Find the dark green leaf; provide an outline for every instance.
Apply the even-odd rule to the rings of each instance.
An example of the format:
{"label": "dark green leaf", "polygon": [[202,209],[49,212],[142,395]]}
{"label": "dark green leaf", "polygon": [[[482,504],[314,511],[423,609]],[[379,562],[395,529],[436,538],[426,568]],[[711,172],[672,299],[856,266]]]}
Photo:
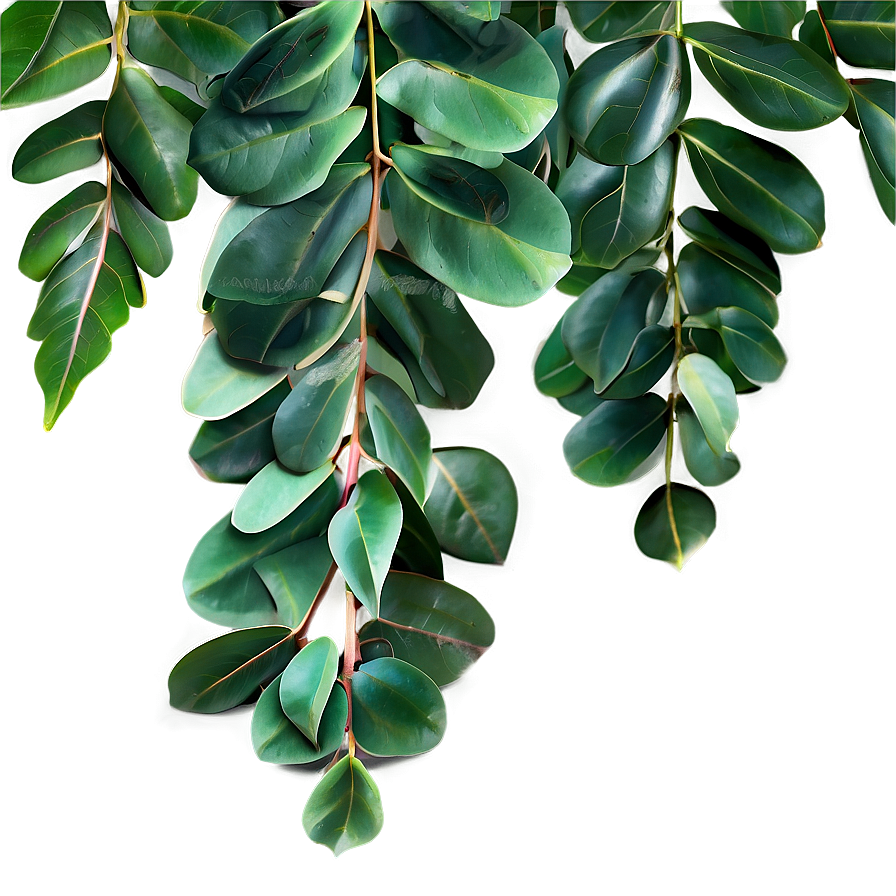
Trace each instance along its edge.
{"label": "dark green leaf", "polygon": [[192,712],[213,713],[227,710],[239,705],[261,685],[282,672],[296,652],[296,642],[292,631],[285,626],[271,625],[234,631],[211,640],[194,649],[177,663],[170,674],[168,682],[171,706]]}
{"label": "dark green leaf", "polygon": [[766,241],[773,250],[786,253],[806,252],[818,247],[824,230],[824,198],[820,187],[809,171],[793,156],[782,148],[741,131],[707,119],[690,119],[679,127],[697,182],[717,208],[734,221],[751,230]]}
{"label": "dark green leaf", "polygon": [[41,183],[67,173],[87,167],[99,161],[102,156],[101,127],[105,101],[92,101],[83,104],[38,128],[25,139],[15,154],[12,165],[13,178],[26,183]]}
{"label": "dark green leaf", "polygon": [[808,11],[799,29],[799,40],[819,55],[830,65],[836,68],[836,62],[826,30],[823,25],[817,10],[813,9]]}
{"label": "dark green leaf", "polygon": [[689,329],[685,331],[685,340],[695,347],[699,353],[712,358],[728,376],[732,381],[738,394],[745,394],[758,391],[761,387],[746,379],[737,368],[724,346],[720,336],[716,331],[696,329]]}
{"label": "dark green leaf", "polygon": [[377,470],[371,470],[360,477],[345,506],[335,514],[327,531],[331,552],[351,591],[375,618],[378,614],[379,597],[402,528],[402,512],[400,500],[386,476]]}
{"label": "dark green leaf", "polygon": [[624,166],[601,165],[580,154],[562,175],[557,186],[557,194],[570,216],[572,227],[572,253],[574,262],[612,269],[624,259],[661,234],[665,226],[671,201],[674,181],[675,151],[671,142],[666,142],[645,160],[636,165]]}
{"label": "dark green leaf", "polygon": [[600,393],[602,397],[610,399],[622,399],[635,398],[650,390],[668,370],[674,357],[674,333],[671,328],[658,325],[644,327],[635,338],[629,358],[622,372],[607,389]]}
{"label": "dark green leaf", "polygon": [[120,233],[131,251],[138,266],[151,276],[160,276],[168,267],[172,259],[173,250],[167,224],[156,216],[132,195],[128,189],[113,179],[112,184],[112,198],[113,208]]}
{"label": "dark green leaf", "polygon": [[184,378],[182,390],[182,404],[188,414],[210,420],[217,420],[227,417],[244,408],[272,389],[287,376],[288,368],[270,367],[232,357],[224,351],[215,333],[211,332],[204,338]]}
{"label": "dark green leaf", "polygon": [[192,101],[179,91],[165,85],[160,85],[159,90],[164,99],[177,111],[186,118],[191,124],[195,125],[198,121],[206,112],[206,108]]}
{"label": "dark green leaf", "polygon": [[410,573],[390,572],[383,587],[379,619],[370,622],[361,629],[361,639],[382,638],[391,645],[394,656],[417,667],[441,687],[455,681],[494,642],[494,623],[482,605],[471,595],[445,582]]}
{"label": "dark green leaf", "polygon": [[281,403],[291,390],[286,379],[252,403],[231,416],[215,421],[203,422],[189,450],[190,458],[202,474],[213,482],[246,483],[261,469],[276,457],[271,430],[274,416]]}
{"label": "dark green leaf", "polygon": [[563,446],[564,456],[574,475],[590,484],[600,486],[614,486],[635,480],[653,468],[659,460],[662,452],[668,417],[666,402],[658,395],[650,393],[633,399],[605,401],[575,424],[566,437]]}
{"label": "dark green leaf", "polygon": [[587,58],[570,77],[566,91],[564,116],[571,135],[578,145],[590,158],[607,165],[626,165],[639,163],[656,151],[683,120],[690,100],[690,69],[683,45],[673,35],[663,34],[627,39],[603,48]]}
{"label": "dark green leaf", "polygon": [[868,170],[880,205],[892,222],[896,223],[896,131],[894,127],[894,114],[896,110],[896,89],[893,82],[875,79],[860,79],[849,81],[861,134],[860,139]]}
{"label": "dark green leaf", "polygon": [[417,398],[413,383],[403,363],[387,348],[368,333],[367,348],[367,366],[369,370],[386,376],[394,382],[412,401],[416,402]]}
{"label": "dark green leaf", "polygon": [[359,746],[366,752],[375,756],[402,756],[419,754],[435,747],[442,739],[446,725],[446,713],[444,700],[438,687],[428,676],[413,665],[396,658],[383,657],[361,664],[352,679],[352,729]]}
{"label": "dark green leaf", "polygon": [[2,93],[0,99],[3,108],[12,108],[57,97],[74,90],[99,77],[105,70],[111,58],[112,30],[104,2],[17,2],[4,10],[0,24],[3,35],[2,52]]}
{"label": "dark green leaf", "polygon": [[566,9],[575,28],[590,41],[600,43],[612,41],[642,33],[667,30],[675,23],[675,4],[671,2],[641,2],[641,0],[629,0],[629,2],[590,2],[590,0],[578,0],[566,4]]}
{"label": "dark green leaf", "polygon": [[748,31],[788,38],[792,36],[793,29],[803,18],[806,12],[806,2],[800,2],[752,2],[752,0],[739,0],[739,2],[723,2],[722,6],[728,11],[739,25]]}
{"label": "dark green leaf", "polygon": [[335,348],[308,368],[294,375],[298,380],[276,414],[273,426],[273,439],[278,458],[288,469],[301,473],[316,470],[333,456],[340,442],[353,395],[360,353],[360,343],[356,341],[347,345]]}
{"label": "dark green leaf", "polygon": [[441,579],[444,575],[440,546],[430,523],[423,510],[407,488],[401,481],[396,479],[393,484],[401,502],[402,512],[402,528],[395,550],[392,567],[436,579]]}
{"label": "dark green leaf", "polygon": [[326,773],[313,792],[303,811],[302,823],[306,833],[312,841],[325,845],[337,856],[349,849],[370,842],[383,828],[383,812],[378,788],[359,760],[347,755]]}
{"label": "dark green leaf", "polygon": [[704,486],[716,486],[728,481],[739,472],[740,463],[736,455],[728,450],[720,455],[715,453],[707,442],[702,426],[687,401],[680,397],[676,405],[676,411],[683,456],[688,470],[695,479]]}
{"label": "dark green leaf", "polygon": [[423,2],[422,5],[427,6],[438,15],[443,10],[447,9],[456,14],[469,16],[484,21],[492,21],[497,19],[501,13],[503,4],[494,0],[452,0],[447,1],[443,0],[436,2]]}
{"label": "dark green leaf", "polygon": [[557,109],[558,79],[553,65],[544,50],[524,29],[503,17],[483,23],[440,5],[437,11],[417,3],[374,3],[380,25],[402,55],[402,61],[380,76],[376,86],[377,96],[431,130],[473,149],[509,152],[523,148],[543,130]]}
{"label": "dark green leaf", "polygon": [[786,38],[748,32],[721,23],[703,22],[685,25],[684,39],[691,44],[698,67],[719,93],[740,113],[761,126],[782,130],[804,130],[822,126],[843,114],[849,104],[849,91],[842,77],[805,44]]}
{"label": "dark green leaf", "polygon": [[516,487],[508,470],[497,457],[479,448],[458,447],[437,449],[432,456],[437,475],[424,509],[443,551],[459,558],[480,563],[503,564],[510,547],[517,518],[518,502]]}
{"label": "dark green leaf", "polygon": [[729,449],[729,441],[738,421],[738,406],[734,387],[731,380],[711,358],[695,353],[684,355],[678,365],[677,372],[678,382],[682,393],[694,411],[703,429],[708,444],[717,455],[724,455]]}
{"label": "dark green leaf", "polygon": [[366,410],[376,449],[376,457],[390,468],[403,481],[419,504],[424,502],[430,475],[432,453],[429,431],[415,405],[397,385],[386,377],[379,375],[368,379],[365,385]]}
{"label": "dark green leaf", "polygon": [[106,189],[102,184],[92,181],[76,188],[42,214],[28,232],[19,260],[19,268],[22,273],[36,281],[44,280],[60,260],[74,240],[95,221],[103,206],[106,196]]}
{"label": "dark green leaf", "polygon": [[410,188],[399,175],[389,174],[386,184],[395,229],[399,239],[413,262],[460,293],[493,304],[511,306],[526,304],[541,296],[568,270],[571,263],[568,256],[570,237],[569,221],[561,203],[540,179],[506,160],[491,172],[504,184],[508,197],[508,216],[497,224],[483,224],[451,214],[428,202]]}
{"label": "dark green leaf", "polygon": [[309,641],[291,661],[282,674],[279,689],[281,708],[302,734],[319,749],[318,731],[324,711],[335,683],[339,664],[339,652],[334,641],[326,636]]}
{"label": "dark green leaf", "polygon": [[648,557],[669,562],[680,570],[684,564],[708,539],[715,527],[716,518],[715,509],[709,497],[698,489],[672,482],[669,487],[662,486],[652,493],[639,512],[635,525],[635,539],[640,550]]}
{"label": "dark green leaf", "polygon": [[307,617],[317,595],[326,582],[333,562],[325,535],[305,540],[259,559],[253,567],[272,597],[276,606],[278,621],[293,627],[299,627],[307,621]]}
{"label": "dark green leaf", "polygon": [[589,380],[575,392],[569,395],[558,398],[558,402],[564,409],[581,417],[588,414],[606,400],[595,393],[592,382]]}
{"label": "dark green leaf", "polygon": [[258,560],[323,532],[338,504],[339,490],[331,477],[288,518],[276,526],[261,533],[252,535],[242,533],[230,524],[230,513],[213,526],[198,543],[187,564],[183,582],[184,591],[191,608],[201,617],[223,625],[265,624],[276,620],[276,605],[253,567]]}
{"label": "dark green leaf", "polygon": [[892,70],[894,66],[894,10],[896,6],[893,2],[819,2],[818,7],[837,53],[844,61],[854,66]]}
{"label": "dark green leaf", "polygon": [[535,362],[534,371],[536,386],[542,394],[554,397],[560,397],[571,394],[581,387],[588,379],[587,375],[577,366],[561,338],[561,329],[563,322],[562,317],[539,350]]}

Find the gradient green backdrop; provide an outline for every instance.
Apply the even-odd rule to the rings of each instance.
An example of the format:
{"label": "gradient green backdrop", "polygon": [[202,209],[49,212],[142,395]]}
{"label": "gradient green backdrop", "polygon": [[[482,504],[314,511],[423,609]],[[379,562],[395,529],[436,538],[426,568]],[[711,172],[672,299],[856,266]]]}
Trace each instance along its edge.
{"label": "gradient green backdrop", "polygon": [[51,436],[41,432],[41,398],[30,369],[35,348],[23,335],[38,289],[18,274],[15,260],[27,228],[41,210],[80,181],[77,175],[38,188],[15,184],[8,175],[12,152],[29,130],[73,105],[71,98],[3,115],[2,485],[3,583],[3,893],[12,894],[867,894],[892,893],[894,884],[893,321],[893,232],[875,200],[854,131],[843,121],[816,133],[770,136],[799,153],[828,190],[828,230],[821,251],[785,259],[781,333],[792,363],[781,384],[742,401],[743,423],[733,442],[744,464],[738,479],[716,492],[720,525],[709,546],[682,575],[640,556],[631,539],[631,520],[650,483],[599,492],[574,479],[563,462],[559,443],[574,418],[535,391],[530,358],[565,302],[553,296],[519,311],[472,307],[501,359],[478,404],[468,413],[430,415],[437,443],[482,445],[505,459],[520,494],[519,529],[505,569],[451,563],[450,575],[485,601],[498,619],[498,642],[466,680],[448,691],[449,727],[444,743],[428,757],[375,769],[387,822],[376,844],[335,859],[305,839],[298,816],[315,779],[265,766],[251,753],[248,711],[194,719],[166,708],[165,674],[180,652],[217,630],[188,612],[179,576],[196,540],[232,503],[236,490],[202,482],[185,457],[196,424],[179,408],[180,379],[200,338],[192,277],[219,200],[208,193],[189,220],[173,227],[178,260],[150,289],[148,306],[115,336],[112,360],[89,378]]}

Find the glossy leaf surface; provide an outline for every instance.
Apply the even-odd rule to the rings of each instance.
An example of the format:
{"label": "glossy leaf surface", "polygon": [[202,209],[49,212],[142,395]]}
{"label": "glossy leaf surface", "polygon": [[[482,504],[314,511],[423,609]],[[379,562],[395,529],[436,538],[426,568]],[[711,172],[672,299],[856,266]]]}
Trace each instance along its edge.
{"label": "glossy leaf surface", "polygon": [[677,371],[679,385],[682,393],[694,411],[703,429],[708,443],[716,454],[722,455],[729,450],[729,441],[738,421],[738,408],[734,387],[730,379],[711,358],[693,353],[684,356],[679,363]]}
{"label": "glossy leaf surface", "polygon": [[723,2],[722,6],[727,10],[742,28],[752,32],[757,32],[787,38],[791,37],[794,28],[803,18],[806,12],[806,2],[783,2],[779,0],[775,2],[753,2],[753,0],[739,0],[739,2]]}
{"label": "glossy leaf surface", "polygon": [[535,361],[534,373],[536,385],[541,393],[553,397],[559,397],[573,393],[587,381],[587,374],[578,367],[561,339],[562,317],[539,351]]}
{"label": "glossy leaf surface", "polygon": [[318,731],[324,711],[335,683],[339,664],[339,652],[334,641],[326,636],[309,641],[291,661],[282,674],[279,689],[280,702],[283,710],[303,735],[319,749]]}
{"label": "glossy leaf surface", "polygon": [[674,2],[643,2],[643,0],[629,0],[629,2],[590,2],[590,0],[577,0],[566,5],[573,26],[590,41],[600,43],[612,41],[642,33],[666,30],[674,24],[675,17]]}
{"label": "glossy leaf surface", "polygon": [[700,422],[685,399],[679,398],[676,409],[682,452],[688,471],[703,486],[716,486],[728,481],[736,475],[740,468],[740,462],[733,452],[727,451],[720,455],[715,453],[708,443]]}
{"label": "glossy leaf surface", "polygon": [[808,11],[799,29],[799,40],[808,46],[830,65],[836,68],[836,63],[826,30],[823,25],[817,10],[813,9]]}
{"label": "glossy leaf surface", "polygon": [[580,417],[587,415],[606,400],[594,392],[593,383],[589,380],[575,392],[557,399],[559,404],[566,410]]}
{"label": "glossy leaf surface", "polygon": [[325,535],[306,539],[274,553],[263,557],[255,562],[253,567],[270,594],[276,607],[278,621],[293,627],[299,627],[304,623],[318,593],[326,581],[333,562]]}
{"label": "glossy leaf surface", "polygon": [[861,135],[861,145],[873,186],[880,205],[892,222],[896,223],[896,137],[894,118],[896,111],[896,89],[893,82],[875,79],[857,79],[849,82]]}
{"label": "glossy leaf surface", "polygon": [[440,545],[430,523],[423,510],[401,480],[396,479],[393,484],[401,502],[402,512],[402,527],[393,557],[392,568],[415,573],[435,579],[443,579],[444,573]]}
{"label": "glossy leaf surface", "polygon": [[652,493],[639,512],[635,525],[635,539],[640,550],[648,557],[670,563],[680,570],[687,561],[708,539],[715,528],[716,518],[714,505],[707,495],[698,489],[673,482],[670,487],[662,486]]}
{"label": "glossy leaf surface", "polygon": [[854,66],[893,70],[894,65],[894,10],[896,6],[893,2],[820,2],[818,6],[837,53],[843,60]]}
{"label": "glossy leaf surface", "polygon": [[128,189],[113,179],[112,184],[112,200],[113,208],[120,233],[131,251],[138,266],[151,276],[158,277],[168,268],[173,256],[173,249],[167,225],[164,221],[156,216],[131,194]]}
{"label": "glossy leaf surface", "polygon": [[620,375],[600,395],[608,399],[620,399],[635,398],[650,390],[668,370],[674,357],[674,331],[668,327],[657,325],[650,325],[641,330],[634,339],[628,359]]}

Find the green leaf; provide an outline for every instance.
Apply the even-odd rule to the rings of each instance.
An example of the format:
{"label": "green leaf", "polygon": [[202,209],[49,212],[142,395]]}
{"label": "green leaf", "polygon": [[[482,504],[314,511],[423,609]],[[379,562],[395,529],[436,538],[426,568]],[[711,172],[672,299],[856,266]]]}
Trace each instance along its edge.
{"label": "green leaf", "polygon": [[557,195],[569,213],[572,227],[572,255],[575,262],[605,268],[613,268],[650,241],[659,237],[665,227],[672,196],[675,164],[675,148],[668,140],[638,165],[618,166],[603,165],[580,154],[562,174],[556,188]]}
{"label": "green leaf", "polygon": [[896,131],[894,125],[894,114],[896,110],[896,89],[893,82],[876,79],[858,79],[849,81],[861,135],[860,139],[868,170],[880,205],[892,222],[896,223]]}
{"label": "green leaf", "polygon": [[776,295],[781,292],[781,279],[778,265],[767,243],[747,229],[740,226],[721,213],[713,210],[691,206],[678,216],[678,222],[686,234],[706,249],[751,277]]}
{"label": "green leaf", "polygon": [[191,123],[169,104],[146,72],[132,66],[125,66],[121,70],[104,115],[104,136],[110,150],[137,184],[154,212],[164,220],[177,220],[188,214],[196,200],[198,187],[198,174],[186,165]]}
{"label": "green leaf", "polygon": [[661,486],[652,493],[640,510],[635,525],[635,539],[640,550],[648,557],[670,563],[680,571],[687,560],[708,540],[715,527],[716,518],[715,509],[712,502],[706,494],[695,488],[672,482],[669,487]]}
{"label": "green leaf", "polygon": [[829,64],[836,69],[836,61],[828,37],[827,32],[822,23],[817,10],[813,9],[808,11],[799,29],[799,40],[815,52]]}
{"label": "green leaf", "polygon": [[504,184],[508,197],[508,216],[497,224],[482,224],[451,214],[428,202],[408,187],[400,176],[389,174],[386,186],[396,232],[412,262],[460,293],[495,305],[516,306],[533,301],[545,293],[570,267],[569,251],[570,239],[569,221],[561,203],[540,179],[506,160],[491,172]]}
{"label": "green leaf", "polygon": [[590,484],[605,487],[618,485],[635,480],[653,468],[659,460],[662,453],[668,415],[666,402],[658,395],[650,393],[633,399],[605,401],[576,423],[565,438],[563,445],[565,459],[574,475]]}
{"label": "green leaf", "polygon": [[585,416],[606,400],[593,391],[593,383],[589,380],[575,392],[569,395],[558,398],[558,402],[564,409],[581,417]]}
{"label": "green leaf", "polygon": [[678,364],[677,375],[681,392],[692,407],[704,431],[708,444],[716,454],[722,455],[729,450],[729,441],[738,421],[738,408],[734,387],[730,379],[712,359],[704,355],[692,353],[684,356]]}
{"label": "green leaf", "polygon": [[757,32],[787,38],[791,37],[794,28],[803,18],[806,13],[806,2],[800,2],[743,2],[723,2],[722,5],[742,28],[752,32]]}
{"label": "green leaf", "polygon": [[671,328],[658,325],[651,325],[642,329],[633,342],[631,353],[622,372],[607,389],[600,393],[602,397],[610,399],[622,399],[635,398],[649,391],[669,369],[674,357],[674,332]]}
{"label": "green leaf", "polygon": [[111,350],[111,333],[126,323],[129,317],[129,306],[140,307],[146,302],[141,278],[126,246],[117,233],[107,231],[98,223],[79,247],[55,266],[42,286],[35,311],[28,326],[28,337],[43,342],[35,358],[35,372],[45,397],[44,427],[49,431],[72,398],[79,383],[102,362]]}
{"label": "green leaf", "polygon": [[277,606],[254,569],[256,562],[289,546],[321,534],[325,529],[338,503],[339,490],[331,477],[284,521],[259,534],[244,534],[230,524],[230,513],[213,526],[200,540],[188,561],[183,580],[184,591],[191,608],[202,618],[224,625],[253,625],[264,624],[275,621]]}
{"label": "green leaf", "polygon": [[275,454],[271,430],[275,412],[291,390],[286,379],[237,413],[219,420],[203,422],[189,450],[190,458],[201,473],[212,482],[246,483],[260,470],[275,458]]}
{"label": "green leaf", "polygon": [[348,701],[344,689],[340,686],[332,687],[318,727],[318,746],[311,742],[287,716],[281,704],[280,690],[282,674],[270,683],[259,698],[253,714],[251,732],[253,747],[260,760],[277,764],[305,764],[317,761],[334,753],[340,748],[344,735],[348,712]]}
{"label": "green leaf", "polygon": [[626,165],[639,163],[656,151],[684,119],[690,99],[690,69],[683,45],[673,35],[661,34],[627,39],[603,48],[587,58],[570,77],[566,91],[564,115],[570,134],[584,153],[590,158],[606,165]]}
{"label": "green leaf", "polygon": [[61,2],[41,2],[41,0],[31,0],[31,2],[13,2],[4,10],[0,19],[0,37],[2,41],[0,84],[4,109],[6,105],[6,93],[12,85],[26,70],[43,45],[62,6]]}
{"label": "green leaf", "polygon": [[121,234],[131,251],[138,266],[151,276],[158,277],[168,268],[172,259],[173,250],[167,224],[157,217],[132,195],[128,189],[113,179],[112,184],[112,202],[116,220]]}
{"label": "green leaf", "polygon": [[167,103],[187,119],[191,124],[195,125],[198,121],[206,112],[206,108],[192,101],[179,91],[166,85],[159,85],[159,91]]}
{"label": "green leaf", "polygon": [[377,311],[383,315],[391,332],[380,332],[383,342],[396,353],[408,369],[420,402],[426,406],[466,408],[474,401],[494,366],[494,357],[489,344],[453,290],[429,276],[407,259],[393,252],[377,251],[367,291]]}
{"label": "green leaf", "polygon": [[446,725],[446,712],[444,700],[438,686],[423,672],[411,664],[395,658],[383,657],[361,664],[352,678],[352,729],[358,744],[368,754],[376,756],[403,756],[419,754],[435,747],[442,739]]}
{"label": "green leaf", "polygon": [[296,628],[304,625],[316,597],[328,578],[333,562],[325,535],[305,540],[259,559],[253,567],[272,597],[276,606],[278,621]]}
{"label": "green leaf", "polygon": [[292,114],[245,115],[233,112],[216,99],[192,131],[188,163],[197,170],[213,189],[226,195],[245,195],[249,203],[268,206],[290,202],[321,187],[336,159],[360,132],[366,117],[366,110],[357,106],[321,122],[304,113]]}
{"label": "green leaf", "polygon": [[401,480],[396,479],[393,484],[401,503],[402,511],[402,529],[394,552],[392,568],[415,573],[435,579],[443,579],[444,573],[440,547],[434,531],[422,508]]}
{"label": "green leaf", "polygon": [[244,408],[272,389],[288,375],[288,368],[267,367],[256,363],[234,358],[225,352],[215,333],[211,332],[203,340],[185,376],[182,391],[182,404],[188,414],[210,420],[217,420],[227,417]]}
{"label": "green leaf", "polygon": [[457,680],[470,665],[477,660],[494,641],[494,623],[482,605],[470,594],[445,582],[410,573],[390,572],[383,587],[379,619],[367,623],[360,632],[361,639],[382,638],[391,645],[394,656],[418,668],[441,687]]}
{"label": "green leaf", "polygon": [[687,329],[685,333],[685,337],[689,344],[693,345],[700,354],[708,356],[717,363],[732,381],[738,394],[746,394],[758,391],[761,387],[746,379],[736,366],[725,348],[720,335],[716,331],[699,329]]}
{"label": "green leaf", "polygon": [[273,305],[320,295],[325,282],[346,248],[367,220],[372,196],[372,184],[367,164],[335,164],[322,187],[290,203],[266,209],[248,206],[241,200],[229,207],[220,221],[203,269],[202,282],[215,297],[245,301],[256,305]]}
{"label": "green leaf", "polygon": [[781,130],[804,130],[822,126],[842,115],[849,103],[849,91],[842,77],[806,45],[788,38],[756,34],[716,22],[702,22],[685,25],[684,38],[692,47],[697,65],[710,83],[738,112],[761,126]]}
{"label": "green leaf", "polygon": [[233,631],[213,639],[192,650],[177,663],[170,674],[168,682],[171,705],[177,709],[206,713],[216,713],[236,707],[245,701],[259,686],[282,672],[296,652],[296,642],[292,631],[285,626],[271,625]]}
{"label": "green leaf", "polygon": [[646,325],[648,307],[667,292],[666,278],[661,272],[651,268],[633,275],[623,274],[602,278],[570,307],[563,319],[561,335],[575,362],[595,382],[595,391],[603,393],[622,372],[632,354],[635,340]]}
{"label": "green leaf", "polygon": [[627,2],[590,2],[590,0],[577,0],[567,4],[566,8],[573,25],[584,37],[593,42],[603,43],[644,33],[666,30],[673,26],[675,18],[675,4],[671,2],[641,2],[634,0]]}
{"label": "green leaf", "polygon": [[345,506],[334,515],[328,530],[328,538],[331,552],[351,591],[375,618],[378,614],[379,597],[402,528],[402,512],[400,500],[385,475],[377,470],[371,470],[360,477]]}
{"label": "green leaf", "polygon": [[720,305],[735,305],[750,312],[772,327],[777,325],[779,312],[775,296],[765,287],[720,256],[705,249],[698,243],[689,243],[680,251],[677,268],[683,301],[690,313],[699,315],[710,311]]}
{"label": "green leaf", "polygon": [[390,379],[413,401],[417,401],[417,396],[411,378],[402,362],[388,349],[368,333],[367,346],[367,367],[374,372],[385,375]]}
{"label": "green leaf", "polygon": [[106,188],[98,182],[91,181],[76,188],[44,212],[31,227],[25,240],[19,260],[19,268],[22,273],[36,281],[43,281],[64,255],[74,240],[94,222],[102,209],[106,196]]}
{"label": "green leaf", "polygon": [[782,148],[741,131],[707,119],[689,119],[679,129],[696,179],[708,197],[722,213],[764,239],[775,252],[794,253],[809,251],[819,246],[824,229],[824,198],[820,187],[809,171],[793,156]]}
{"label": "green leaf", "polygon": [[303,811],[302,823],[306,833],[311,840],[324,845],[331,849],[337,856],[349,849],[371,842],[383,827],[383,811],[378,788],[359,760],[347,755],[327,772],[314,790]]}
{"label": "green leaf", "polygon": [[337,2],[322,2],[313,7],[300,10],[296,16],[282,23],[257,40],[225,78],[221,94],[224,104],[237,112],[258,111],[288,111],[283,102],[260,109],[261,105],[279,98],[321,76],[353,42],[363,11],[363,5]]}
{"label": "green leaf", "polygon": [[15,179],[25,183],[41,183],[67,173],[87,167],[99,161],[102,157],[101,127],[105,101],[92,101],[83,104],[38,128],[25,139],[15,154],[12,165],[12,172]]}
{"label": "green leaf", "polygon": [[456,14],[469,16],[484,21],[492,21],[497,19],[501,13],[503,4],[494,0],[452,0],[447,1],[443,0],[436,2],[423,2],[422,5],[428,7],[437,15],[443,10],[447,9]]}
{"label": "green leaf", "polygon": [[378,375],[368,379],[365,385],[366,410],[376,449],[376,457],[390,468],[407,486],[418,503],[424,503],[430,475],[432,453],[429,431],[415,405],[399,387],[387,377]]}
{"label": "green leaf", "polygon": [[112,30],[104,2],[16,2],[4,10],[0,24],[3,36],[0,104],[4,108],[13,108],[54,98],[79,88],[102,75],[109,63],[111,56]]}
{"label": "green leaf", "polygon": [[304,371],[298,373],[299,378],[276,414],[273,426],[273,439],[278,458],[289,469],[299,473],[316,470],[333,456],[339,444],[353,397],[360,353],[360,342],[355,342],[335,348]]}
{"label": "green leaf", "polygon": [[302,734],[319,749],[318,731],[324,711],[335,683],[339,664],[339,652],[334,641],[326,636],[310,641],[291,661],[282,674],[279,688],[280,704],[285,713]]}
{"label": "green leaf", "polygon": [[433,454],[436,477],[424,509],[443,551],[459,558],[478,563],[502,564],[507,557],[516,524],[518,505],[517,491],[510,473],[501,461],[490,453],[478,448],[458,447],[437,449]]}
{"label": "green leaf", "polygon": [[242,532],[255,533],[269,529],[284,519],[308,498],[335,470],[334,464],[328,461],[312,472],[297,474],[283,467],[278,460],[273,460],[256,474],[240,495],[233,510],[232,524]]}
{"label": "green leaf", "polygon": [[739,472],[740,463],[736,455],[729,451],[719,455],[714,452],[707,441],[702,427],[692,408],[682,397],[676,402],[676,412],[683,456],[688,470],[695,479],[704,486],[717,486],[728,481]]}
{"label": "green leaf", "polygon": [[561,329],[563,322],[562,317],[539,350],[535,361],[534,372],[536,386],[541,393],[553,397],[560,397],[571,394],[581,387],[588,379],[587,375],[577,366],[561,338]]}
{"label": "green leaf", "polygon": [[414,3],[374,3],[379,23],[403,59],[379,77],[376,87],[377,96],[431,130],[472,149],[503,152],[518,150],[530,143],[546,126],[556,111],[559,82],[553,64],[544,50],[523,28],[503,17],[491,22],[476,21],[441,5],[437,9]]}
{"label": "green leaf", "polygon": [[837,53],[844,61],[853,66],[890,70],[894,69],[894,10],[896,6],[893,2],[819,2],[818,7]]}

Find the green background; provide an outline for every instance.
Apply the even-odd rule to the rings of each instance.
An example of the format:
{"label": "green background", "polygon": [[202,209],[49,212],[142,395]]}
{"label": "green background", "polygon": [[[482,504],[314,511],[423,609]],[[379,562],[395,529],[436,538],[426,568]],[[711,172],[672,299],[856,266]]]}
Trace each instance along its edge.
{"label": "green background", "polygon": [[[179,409],[180,380],[201,337],[195,292],[202,255],[224,200],[203,187],[190,219],[171,224],[175,260],[160,280],[147,280],[150,304],[114,335],[115,349],[50,435],[41,430],[41,393],[29,370],[36,346],[24,336],[35,286],[15,271],[20,245],[36,216],[86,178],[82,171],[36,187],[2,178],[5,341],[0,363],[4,385],[4,626],[6,812],[14,818],[4,872],[13,892],[52,893],[89,881],[92,894],[319,892],[362,880],[364,893],[555,892],[688,896],[886,893],[892,886],[894,626],[889,511],[894,499],[890,400],[893,233],[876,205],[854,130],[843,123],[804,133],[769,132],[752,126],[727,107],[694,70],[692,109],[784,145],[806,164],[826,190],[828,228],[818,253],[782,257],[781,337],[791,361],[779,383],[741,401],[741,423],[731,442],[744,467],[734,480],[711,493],[719,515],[719,528],[682,574],[640,556],[630,530],[638,507],[659,482],[655,475],[618,489],[595,489],[569,475],[560,446],[575,418],[535,391],[531,360],[570,299],[555,293],[519,310],[465,303],[496,351],[496,368],[473,408],[455,415],[423,410],[436,446],[476,444],[501,457],[521,492],[517,533],[503,569],[445,559],[448,579],[479,597],[496,622],[497,641],[465,679],[445,690],[449,727],[437,751],[410,761],[370,765],[383,796],[386,824],[376,842],[335,860],[306,840],[300,814],[314,777],[255,761],[249,737],[249,707],[215,719],[170,710],[165,684],[171,665],[217,630],[187,610],[179,582],[192,547],[240,493],[198,478],[186,455],[198,423]],[[104,80],[52,102],[3,114],[5,159],[38,124],[108,90]],[[678,209],[706,203],[682,163]],[[341,637],[342,605],[333,600],[314,629]],[[717,4],[687,4],[687,17],[730,21]]]}

